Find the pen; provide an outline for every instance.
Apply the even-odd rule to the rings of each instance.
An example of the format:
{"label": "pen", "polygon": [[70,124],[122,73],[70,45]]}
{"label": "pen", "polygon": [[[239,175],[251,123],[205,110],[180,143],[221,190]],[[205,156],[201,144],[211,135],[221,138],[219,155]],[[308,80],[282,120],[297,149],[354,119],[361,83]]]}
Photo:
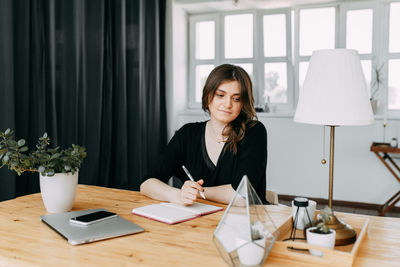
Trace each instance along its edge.
{"label": "pen", "polygon": [[[194,178],[193,178],[187,169],[183,164],[182,167],[185,172],[191,181],[195,182]],[[203,199],[206,199],[204,193],[200,191],[199,192],[200,194]]]}

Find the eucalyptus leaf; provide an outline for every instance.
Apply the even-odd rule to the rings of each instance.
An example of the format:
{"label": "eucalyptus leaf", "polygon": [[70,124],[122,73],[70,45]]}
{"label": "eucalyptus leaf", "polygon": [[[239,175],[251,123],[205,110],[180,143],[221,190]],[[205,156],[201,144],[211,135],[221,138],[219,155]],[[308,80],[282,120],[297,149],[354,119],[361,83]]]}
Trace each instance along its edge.
{"label": "eucalyptus leaf", "polygon": [[14,148],[17,146],[17,142],[14,140],[9,140],[8,145]]}
{"label": "eucalyptus leaf", "polygon": [[20,139],[17,144],[19,144],[17,145],[21,147],[25,145],[25,140],[24,139]]}

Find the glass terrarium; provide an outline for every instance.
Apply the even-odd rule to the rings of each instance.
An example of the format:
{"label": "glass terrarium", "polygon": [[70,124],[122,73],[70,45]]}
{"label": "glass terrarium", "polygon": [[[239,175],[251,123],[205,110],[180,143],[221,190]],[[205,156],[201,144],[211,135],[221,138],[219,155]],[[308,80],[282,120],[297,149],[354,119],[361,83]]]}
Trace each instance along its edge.
{"label": "glass terrarium", "polygon": [[253,188],[246,175],[245,175],[238,187],[235,194],[230,203],[216,229],[214,233],[213,240],[224,260],[231,266],[262,266],[278,236],[279,232],[268,213],[267,210]]}

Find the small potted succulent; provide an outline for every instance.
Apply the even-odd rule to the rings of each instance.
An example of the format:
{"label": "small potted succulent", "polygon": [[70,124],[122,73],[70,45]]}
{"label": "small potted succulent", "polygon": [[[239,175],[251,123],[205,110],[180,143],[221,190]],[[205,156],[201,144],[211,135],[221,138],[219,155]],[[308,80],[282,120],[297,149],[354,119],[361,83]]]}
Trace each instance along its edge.
{"label": "small potted succulent", "polygon": [[[327,226],[331,221],[333,214],[330,208],[327,207],[320,211],[318,217],[321,221],[314,227],[307,228],[306,233],[306,237],[307,243],[324,247],[330,248],[334,248],[336,234],[335,230],[331,229]],[[317,256],[323,256],[323,253],[321,251],[309,249],[311,254]]]}
{"label": "small potted succulent", "polygon": [[266,231],[265,227],[261,221],[257,221],[253,223],[252,222],[250,227],[251,231],[251,241],[238,238],[236,238],[236,244],[238,247],[237,253],[240,261],[242,265],[247,266],[255,266],[260,264],[265,256],[266,236],[268,236],[268,232]]}
{"label": "small potted succulent", "polygon": [[72,207],[75,197],[76,188],[78,180],[78,172],[82,162],[86,155],[85,148],[77,145],[73,145],[66,149],[61,150],[60,147],[49,148],[50,143],[50,139],[46,133],[39,139],[35,150],[30,151],[24,139],[14,141],[14,131],[8,129],[4,132],[0,132],[0,168],[6,166],[20,175],[24,172],[35,172],[39,173],[40,179],[40,188],[44,205],[49,213],[55,213],[69,211]]}

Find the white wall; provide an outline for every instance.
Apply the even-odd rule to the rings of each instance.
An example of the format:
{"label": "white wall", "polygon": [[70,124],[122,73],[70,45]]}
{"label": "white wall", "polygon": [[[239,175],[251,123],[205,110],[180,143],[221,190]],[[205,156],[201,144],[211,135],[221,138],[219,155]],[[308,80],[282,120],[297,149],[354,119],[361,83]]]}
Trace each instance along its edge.
{"label": "white wall", "polygon": [[[279,194],[293,195],[324,198],[328,198],[329,142],[329,129],[326,127],[326,165],[321,165],[322,153],[322,136],[323,130],[322,126],[294,123],[292,116],[280,117],[271,115],[259,114],[259,118],[266,126],[268,133],[268,148],[269,154],[267,170],[267,187]],[[382,120],[377,120],[374,125],[357,127],[342,127],[336,128],[336,135],[334,177],[334,200],[340,200],[382,204],[391,196],[399,190],[399,184],[370,149],[371,142],[383,142],[383,133]],[[186,12],[178,5],[174,5],[172,0],[167,0],[166,60],[167,82],[167,107],[168,133],[169,139],[184,123],[207,120],[207,117],[203,111],[197,110],[187,110],[187,105],[188,35],[188,24]],[[393,137],[400,139],[400,121],[388,121],[386,132],[386,142]],[[399,202],[396,206],[400,206]]]}

